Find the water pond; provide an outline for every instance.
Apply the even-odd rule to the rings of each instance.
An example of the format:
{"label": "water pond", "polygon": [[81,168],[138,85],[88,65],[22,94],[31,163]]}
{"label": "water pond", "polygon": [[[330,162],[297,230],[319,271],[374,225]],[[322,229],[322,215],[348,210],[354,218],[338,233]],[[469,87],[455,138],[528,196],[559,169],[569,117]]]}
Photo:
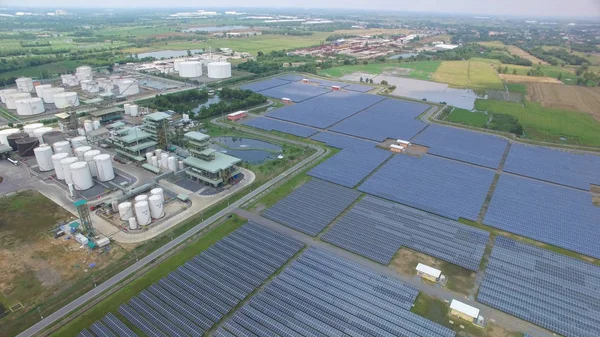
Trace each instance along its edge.
{"label": "water pond", "polygon": [[278,145],[259,140],[249,138],[227,137],[216,137],[211,140],[216,143],[211,144],[211,148],[223,153],[231,155],[251,164],[260,164],[266,162],[264,161],[275,159],[278,155],[282,153],[282,148]]}

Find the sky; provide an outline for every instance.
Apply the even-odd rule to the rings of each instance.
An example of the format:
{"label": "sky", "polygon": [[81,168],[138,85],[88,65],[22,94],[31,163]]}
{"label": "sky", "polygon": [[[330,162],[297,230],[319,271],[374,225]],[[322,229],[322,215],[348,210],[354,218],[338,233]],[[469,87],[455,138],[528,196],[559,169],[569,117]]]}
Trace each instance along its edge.
{"label": "sky", "polygon": [[102,0],[98,1],[64,0],[0,0],[0,7],[14,6],[67,8],[84,7],[97,7],[162,8],[189,7],[195,9],[206,9],[217,6],[225,6],[229,8],[243,10],[244,7],[297,8],[331,8],[354,9],[393,10],[401,11],[445,13],[468,14],[504,15],[529,16],[575,16],[600,18],[600,0],[361,0],[324,1],[320,0],[250,0],[228,0],[223,2],[215,1],[187,0]]}

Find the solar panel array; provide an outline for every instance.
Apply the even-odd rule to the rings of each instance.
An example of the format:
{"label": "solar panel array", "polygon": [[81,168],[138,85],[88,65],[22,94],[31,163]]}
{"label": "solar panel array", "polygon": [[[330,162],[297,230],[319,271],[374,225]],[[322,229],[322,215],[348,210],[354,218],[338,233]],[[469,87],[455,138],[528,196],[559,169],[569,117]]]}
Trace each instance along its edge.
{"label": "solar panel array", "polygon": [[348,148],[343,150],[319,165],[308,172],[309,176],[325,180],[344,186],[351,188],[355,186],[379,166],[387,160],[392,155],[389,151],[373,148],[358,147],[356,148]]}
{"label": "solar panel array", "polygon": [[[326,128],[384,99],[380,96],[351,92],[332,91],[332,92],[305,101],[300,104],[290,105],[270,112],[267,116],[271,117],[302,124],[320,128]],[[304,84],[306,87],[311,85]]]}
{"label": "solar panel array", "polygon": [[[118,309],[119,313],[145,334],[149,336],[201,336],[267,279],[271,275],[303,247],[302,243],[277,233],[253,222],[249,222],[143,291]],[[95,333],[104,323],[113,331],[113,326],[105,319],[103,323],[96,322],[91,328]]]}
{"label": "solar panel array", "polygon": [[414,119],[430,107],[425,104],[392,99],[387,99],[364,110],[332,127],[330,130],[359,137],[378,141],[382,141],[388,138],[398,138],[406,140],[412,139],[416,134],[426,127],[427,123]]}
{"label": "solar panel array", "polygon": [[346,86],[342,89],[353,91],[365,93],[374,89],[374,87],[363,85],[355,84],[351,84]]}
{"label": "solar panel array", "polygon": [[374,148],[376,144],[363,140],[340,134],[333,133],[329,132],[321,132],[311,137],[311,139],[325,143],[326,145],[342,149],[348,148],[363,147]]}
{"label": "solar panel array", "polygon": [[600,156],[589,154],[579,154],[537,146],[514,144],[512,146],[504,166],[504,171],[518,174],[538,179],[587,190],[590,190],[590,184],[600,185]]}
{"label": "solar panel array", "polygon": [[413,143],[424,145],[430,147],[428,153],[459,160],[475,164],[493,168],[498,167],[508,144],[508,141],[495,136],[462,129],[436,125],[431,125],[413,139]]}
{"label": "solar panel array", "polygon": [[77,336],[82,337],[94,337],[94,335],[100,337],[137,337],[138,335],[134,332],[122,322],[112,313],[108,313],[102,320],[97,321],[90,326],[90,330],[94,333],[92,334],[89,330],[85,329]]}
{"label": "solar panel array", "polygon": [[489,236],[489,232],[392,202],[368,196],[358,203],[336,223],[322,238],[323,240],[383,264],[389,264],[400,247],[406,247],[443,260],[474,271],[478,270]]}
{"label": "solar panel array", "polygon": [[360,196],[360,192],[321,180],[313,179],[303,185],[262,213],[263,216],[267,218],[312,236],[316,236],[320,232],[330,223],[336,218]]}
{"label": "solar panel array", "polygon": [[350,85],[349,83],[332,81],[324,79],[311,77],[308,77],[309,81],[315,83],[316,83],[320,86],[329,87],[334,86],[338,86],[341,88],[345,88]]}
{"label": "solar panel array", "polygon": [[305,78],[303,76],[295,75],[286,75],[284,76],[278,77],[279,79],[288,81],[293,82],[300,81]]}
{"label": "solar panel array", "polygon": [[298,82],[288,82],[290,83],[279,86],[260,91],[263,95],[280,99],[283,98],[290,98],[294,102],[301,102],[308,99],[327,93],[331,91],[331,89],[326,87]]}
{"label": "solar panel array", "polygon": [[358,189],[363,192],[400,203],[432,213],[456,220],[461,217],[472,220],[476,220],[496,173],[492,170],[428,155],[419,158],[405,155],[397,155],[365,181]]}
{"label": "solar panel array", "polygon": [[600,208],[593,205],[590,193],[517,176],[503,174],[498,182],[484,219],[484,224],[540,241],[600,259]]}
{"label": "solar panel array", "polygon": [[277,131],[285,133],[294,135],[300,137],[306,138],[318,132],[318,130],[303,126],[284,122],[272,119],[261,117],[251,119],[242,123],[245,125],[264,130],[269,131]]}
{"label": "solar panel array", "polygon": [[375,273],[357,264],[312,247],[274,280],[260,293],[255,296],[220,327],[214,336],[309,336],[313,337],[338,336],[416,336],[437,337],[456,336],[453,331],[409,311],[418,293],[416,289],[400,282]]}
{"label": "solar panel array", "polygon": [[600,267],[537,247],[499,236],[496,240],[478,295],[478,301],[568,337],[595,337],[600,336],[600,278]]}
{"label": "solar panel array", "polygon": [[283,85],[288,84],[291,82],[280,79],[268,79],[262,81],[245,84],[240,86],[240,89],[246,90],[250,90],[256,92]]}

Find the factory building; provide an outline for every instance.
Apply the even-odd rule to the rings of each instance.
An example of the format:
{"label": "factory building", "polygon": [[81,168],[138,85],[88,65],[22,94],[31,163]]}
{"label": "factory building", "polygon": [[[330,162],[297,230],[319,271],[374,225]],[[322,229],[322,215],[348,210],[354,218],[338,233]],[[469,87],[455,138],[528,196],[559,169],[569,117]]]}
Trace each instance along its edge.
{"label": "factory building", "polygon": [[98,110],[89,112],[89,115],[95,119],[100,121],[102,125],[109,123],[122,118],[123,114],[124,108],[114,107],[112,108]]}
{"label": "factory building", "polygon": [[151,139],[156,142],[157,148],[164,149],[168,143],[169,121],[170,115],[166,113],[162,112],[157,112],[150,114],[146,115],[143,120],[143,130],[151,135]]}
{"label": "factory building", "polygon": [[157,143],[152,137],[153,135],[138,128],[124,128],[117,131],[117,136],[113,137],[113,142],[116,147],[116,152],[120,155],[132,160],[140,162],[145,160],[144,156],[146,152],[153,150]]}
{"label": "factory building", "polygon": [[236,165],[242,161],[240,159],[230,156],[209,148],[209,142],[210,136],[199,132],[189,132],[184,135],[187,142],[187,146],[190,156],[183,161],[189,178],[214,187],[218,187],[232,183],[239,179],[240,171]]}

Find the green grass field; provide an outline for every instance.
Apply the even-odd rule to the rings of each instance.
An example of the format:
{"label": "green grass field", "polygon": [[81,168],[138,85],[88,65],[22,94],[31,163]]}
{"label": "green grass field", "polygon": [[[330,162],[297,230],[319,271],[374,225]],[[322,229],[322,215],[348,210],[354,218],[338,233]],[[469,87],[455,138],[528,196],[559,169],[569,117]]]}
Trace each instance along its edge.
{"label": "green grass field", "polygon": [[503,90],[504,86],[501,80],[498,75],[495,71],[488,63],[482,62],[469,61],[469,76],[468,87],[477,88],[488,89],[492,89]]}
{"label": "green grass field", "polygon": [[454,108],[450,114],[446,117],[445,121],[453,122],[476,127],[485,128],[489,119],[489,116],[482,112],[474,111],[476,112],[469,111],[465,109]]}
{"label": "green grass field", "polygon": [[[527,102],[523,104],[494,100],[489,100],[477,99],[475,105],[476,110],[508,114],[517,117],[520,123],[525,130],[526,137],[533,140],[545,141],[558,143],[600,147],[600,123],[588,114],[579,112],[559,109],[542,107],[539,103]],[[566,140],[561,140],[562,136]]]}
{"label": "green grass field", "polygon": [[514,93],[520,93],[524,95],[528,94],[527,93],[527,86],[523,84],[511,83],[507,83],[505,84],[508,89],[509,92]]}
{"label": "green grass field", "polygon": [[85,64],[85,61],[73,61],[70,60],[66,61],[62,61],[51,63],[46,64],[38,66],[20,69],[8,72],[0,73],[0,77],[8,78],[9,77],[17,77],[24,76],[39,79],[43,71],[46,71],[50,74],[55,74],[59,73],[72,72],[79,66]]}
{"label": "green grass field", "polygon": [[356,65],[348,65],[319,70],[319,75],[338,78],[357,72],[370,73],[368,74],[378,75],[387,70],[392,70],[396,68],[412,69],[406,77],[415,79],[428,80],[437,69],[441,63],[440,61],[418,61],[414,62],[400,63],[395,62],[391,63],[371,63],[366,65],[362,64]]}
{"label": "green grass field", "polygon": [[452,86],[459,87],[466,87],[469,82],[469,61],[444,61],[433,75],[431,79],[437,82],[446,83]]}
{"label": "green grass field", "polygon": [[470,61],[444,61],[431,78],[437,82],[446,83],[454,87],[466,87],[476,89],[494,89],[503,90],[504,87],[498,75],[492,67],[486,62],[472,60]]}

